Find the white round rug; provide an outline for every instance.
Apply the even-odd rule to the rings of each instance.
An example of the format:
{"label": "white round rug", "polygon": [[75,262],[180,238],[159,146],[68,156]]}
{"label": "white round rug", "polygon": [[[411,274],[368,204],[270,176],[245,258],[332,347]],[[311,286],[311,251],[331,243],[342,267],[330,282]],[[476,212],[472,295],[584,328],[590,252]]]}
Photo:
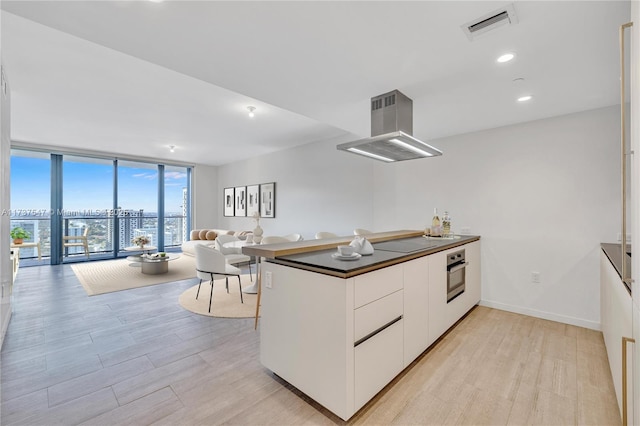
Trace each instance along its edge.
{"label": "white round rug", "polygon": [[[238,281],[236,277],[229,277],[229,293],[226,291],[224,279],[215,280],[211,309],[209,313],[209,302],[211,291],[211,286],[209,281],[202,282],[198,299],[196,297],[198,284],[188,289],[180,295],[179,302],[182,307],[197,314],[214,317],[237,318],[249,318],[255,316],[257,294],[243,294],[244,303],[241,303],[238,285]],[[242,288],[248,288],[252,283],[249,275],[241,275]]]}

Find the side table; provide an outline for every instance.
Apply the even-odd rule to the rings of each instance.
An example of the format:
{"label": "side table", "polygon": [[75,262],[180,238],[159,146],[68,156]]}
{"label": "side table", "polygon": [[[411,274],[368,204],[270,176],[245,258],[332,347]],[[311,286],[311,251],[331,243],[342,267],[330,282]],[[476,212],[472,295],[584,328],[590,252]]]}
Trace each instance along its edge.
{"label": "side table", "polygon": [[41,246],[39,241],[37,242],[24,242],[20,244],[15,244],[11,243],[11,248],[16,248],[20,249],[21,248],[32,247],[36,247],[37,249],[38,256],[38,260],[42,260],[41,255]]}

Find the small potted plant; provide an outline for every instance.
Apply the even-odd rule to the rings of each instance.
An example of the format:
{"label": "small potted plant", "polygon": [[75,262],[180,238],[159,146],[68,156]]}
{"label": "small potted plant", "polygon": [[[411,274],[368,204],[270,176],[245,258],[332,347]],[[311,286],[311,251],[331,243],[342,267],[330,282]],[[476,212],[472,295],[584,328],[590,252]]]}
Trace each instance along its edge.
{"label": "small potted plant", "polygon": [[31,234],[23,228],[21,227],[14,227],[10,232],[10,236],[12,237],[13,241],[14,244],[18,245],[23,243],[24,239],[29,238],[30,238]]}

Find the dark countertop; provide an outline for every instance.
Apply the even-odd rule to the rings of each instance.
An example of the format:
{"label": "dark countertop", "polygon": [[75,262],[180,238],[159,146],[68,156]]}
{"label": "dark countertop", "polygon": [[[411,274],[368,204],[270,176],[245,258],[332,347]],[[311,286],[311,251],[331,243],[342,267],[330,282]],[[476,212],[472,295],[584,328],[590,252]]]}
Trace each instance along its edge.
{"label": "dark countertop", "polygon": [[[620,277],[622,277],[622,255],[621,244],[605,243],[601,243],[601,248],[612,264]],[[627,246],[627,249],[624,255],[626,266],[629,276],[631,271],[631,256],[626,253],[631,251],[630,246]],[[629,293],[631,294],[631,289],[629,283],[624,283]]]}
{"label": "dark countertop", "polygon": [[[481,236],[458,235],[453,238],[433,238],[420,236],[373,243],[374,251],[372,255],[363,256],[357,260],[340,260],[332,258],[332,254],[336,253],[335,248],[329,249],[322,249],[310,252],[278,256],[274,259],[270,259],[266,261],[343,278],[347,278],[366,273],[371,271],[435,253],[479,240]],[[401,252],[403,246],[414,249],[409,252]]]}
{"label": "dark countertop", "polygon": [[[306,240],[293,242],[268,244],[259,244],[249,245],[242,248],[243,254],[271,259],[284,256],[296,254],[316,252],[320,250],[334,249],[340,245],[348,245],[354,238],[353,234],[349,236],[341,236],[334,238]],[[424,230],[400,230],[396,231],[390,231],[367,234],[366,237],[371,243],[375,243],[397,239],[401,239],[413,237],[420,237],[424,234]]]}

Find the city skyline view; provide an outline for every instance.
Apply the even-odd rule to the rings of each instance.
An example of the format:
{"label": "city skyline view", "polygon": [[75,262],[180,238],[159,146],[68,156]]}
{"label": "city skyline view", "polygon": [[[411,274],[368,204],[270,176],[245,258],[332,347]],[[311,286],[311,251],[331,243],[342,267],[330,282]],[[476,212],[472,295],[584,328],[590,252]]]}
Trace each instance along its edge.
{"label": "city skyline view", "polygon": [[[141,234],[149,238],[152,246],[177,247],[185,240],[188,230],[188,168],[164,165],[164,186],[159,188],[159,166],[155,164],[122,160],[118,160],[116,168],[113,160],[67,155],[52,158],[50,154],[23,150],[12,150],[11,161],[11,209],[3,209],[2,214],[11,216],[11,228],[19,226],[29,231],[30,237],[25,242],[37,242],[45,258],[51,255],[51,247],[61,243],[52,240],[52,216],[62,216],[62,235],[82,235],[86,229],[90,254],[123,253],[124,248],[133,245],[132,240]],[[64,248],[64,258],[77,255],[82,259],[87,255],[81,247]],[[20,249],[20,258],[37,256],[34,245]],[[61,183],[55,184],[54,167],[61,173]],[[163,202],[164,218],[158,217],[159,199]],[[61,199],[52,202],[51,197],[61,195]],[[114,193],[117,194],[117,207],[114,207]]]}
{"label": "city skyline view", "polygon": [[[63,210],[73,217],[88,211],[92,215],[100,211],[113,211],[113,183],[114,179],[112,161],[102,163],[74,162],[63,162]],[[39,215],[50,214],[51,181],[50,160],[46,158],[23,157],[12,155],[11,160],[11,212],[23,213],[32,211]],[[157,191],[158,187],[158,167],[150,163],[149,168],[118,166],[118,207],[123,210],[142,210],[150,214],[158,211]],[[178,171],[165,170],[165,213],[182,213],[183,189],[187,183],[187,173]]]}

